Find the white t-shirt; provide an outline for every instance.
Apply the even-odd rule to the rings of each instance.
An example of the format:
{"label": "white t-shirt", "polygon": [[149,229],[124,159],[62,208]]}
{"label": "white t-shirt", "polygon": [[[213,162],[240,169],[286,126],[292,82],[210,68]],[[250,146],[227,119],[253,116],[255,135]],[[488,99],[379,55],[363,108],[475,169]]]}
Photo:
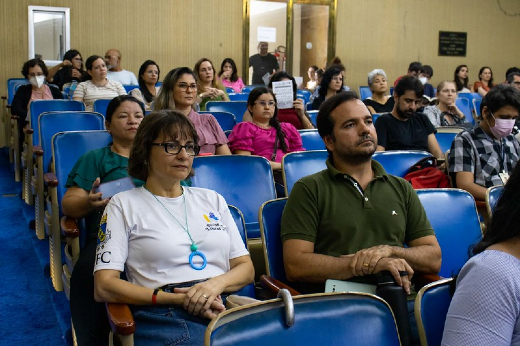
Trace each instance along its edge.
{"label": "white t-shirt", "polygon": [[101,87],[96,85],[90,80],[78,84],[74,92],[73,98],[81,98],[85,104],[86,107],[86,111],[92,111],[94,101],[101,99],[112,99],[120,95],[126,95],[126,91],[120,82],[112,81],[108,80],[107,84]]}
{"label": "white t-shirt", "polygon": [[123,69],[122,71],[108,71],[107,74],[107,79],[120,82],[121,84],[126,85],[138,85],[138,82],[136,77],[134,73]]}
{"label": "white t-shirt", "polygon": [[[120,193],[111,198],[102,218],[98,238],[98,244],[94,271],[110,269],[126,272],[127,280],[144,287],[154,288],[169,284],[209,278],[222,274],[230,270],[229,259],[249,255],[223,197],[214,191],[202,188],[184,187],[184,197],[170,198],[156,196],[164,206],[160,204],[150,192],[142,187]],[[198,248],[207,258],[207,266],[202,270],[194,270],[189,263],[191,241],[185,229],[186,223],[184,198],[185,198],[189,232]],[[202,262],[200,257],[194,256],[194,265],[199,266]]]}

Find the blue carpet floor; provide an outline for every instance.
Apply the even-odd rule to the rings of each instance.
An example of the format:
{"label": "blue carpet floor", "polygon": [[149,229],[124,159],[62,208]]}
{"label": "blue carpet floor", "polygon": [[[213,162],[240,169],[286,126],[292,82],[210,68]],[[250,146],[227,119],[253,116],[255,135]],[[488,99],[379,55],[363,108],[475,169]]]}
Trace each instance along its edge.
{"label": "blue carpet floor", "polygon": [[0,345],[71,345],[70,322],[70,314],[67,300],[64,293],[55,291],[48,274],[49,253],[47,240],[37,240],[34,231],[29,228],[29,220],[34,219],[34,207],[27,206],[20,198],[21,184],[14,182],[14,178],[5,149],[0,149],[0,210],[2,217],[0,223],[0,271],[2,275],[0,281],[0,290],[1,294],[0,305]]}

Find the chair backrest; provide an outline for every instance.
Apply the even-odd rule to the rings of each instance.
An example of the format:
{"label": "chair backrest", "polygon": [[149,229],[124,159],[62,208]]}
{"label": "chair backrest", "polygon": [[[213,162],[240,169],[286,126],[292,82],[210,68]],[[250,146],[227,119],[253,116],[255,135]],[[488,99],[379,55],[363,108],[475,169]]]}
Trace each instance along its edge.
{"label": "chair backrest", "polygon": [[450,285],[453,280],[452,278],[447,278],[429,284],[421,288],[415,300],[415,314],[421,345],[440,345],[443,333],[446,318],[450,303],[452,298],[450,292]]}
{"label": "chair backrest", "polygon": [[226,87],[226,91],[228,94],[229,95],[231,93],[235,93],[235,90],[234,89],[230,87]]}
{"label": "chair backrest", "polygon": [[307,113],[309,115],[311,122],[314,126],[317,126],[317,116],[319,112],[318,110],[308,110]]}
{"label": "chair backrest", "polygon": [[372,91],[371,91],[369,86],[360,86],[359,89],[359,95],[361,100],[363,100],[367,98],[372,96]]}
{"label": "chair backrest", "polygon": [[307,111],[311,111],[313,110],[312,103],[313,102],[308,102],[305,106],[305,110]]}
{"label": "chair backrest", "polygon": [[99,99],[93,102],[93,111],[101,114],[104,116],[106,116],[108,105],[110,103],[111,99]]}
{"label": "chair backrest", "polygon": [[422,189],[416,191],[425,210],[428,218],[434,230],[442,251],[442,263],[439,275],[443,277],[449,277],[457,273],[461,269],[468,259],[468,250],[470,246],[477,243],[481,238],[481,229],[474,197],[466,191],[459,189]]}
{"label": "chair backrest", "polygon": [[260,234],[258,222],[258,211],[261,205],[266,201],[276,198],[273,175],[270,164],[265,158],[257,156],[251,156],[232,155],[228,156],[204,156],[195,158],[193,164],[193,169],[196,175],[191,178],[192,186],[207,188],[214,190],[221,194],[229,204],[233,205],[240,209],[244,216],[248,238],[259,238]]}
{"label": "chair backrest", "polygon": [[123,85],[124,88],[127,94],[131,94],[129,93],[134,89],[140,88],[139,87],[139,85]]}
{"label": "chair backrest", "polygon": [[480,117],[481,113],[480,112],[480,106],[482,101],[483,100],[476,98],[472,100],[473,109],[477,117]]}
{"label": "chair backrest", "polygon": [[382,114],[383,113],[375,113],[373,115],[372,113],[372,118],[374,125],[377,120]]}
{"label": "chair backrest", "polygon": [[233,92],[228,94],[230,101],[247,101],[248,97],[249,97],[249,93],[237,93]]}
{"label": "chair backrest", "polygon": [[287,283],[287,279],[284,267],[283,256],[283,249],[280,235],[281,231],[281,220],[284,208],[288,198],[282,198],[265,202],[261,207],[259,211],[260,229],[265,265],[267,275],[268,275],[284,283]]}
{"label": "chair backrest", "polygon": [[247,85],[242,89],[242,93],[249,93],[254,89],[257,87],[266,87],[266,85]]}
{"label": "chair backrest", "polygon": [[451,148],[451,145],[456,135],[462,131],[463,131],[463,129],[458,127],[450,127],[444,126],[446,127],[437,127],[437,132],[435,136],[440,147],[442,152],[444,152],[444,153]]}
{"label": "chair backrest", "polygon": [[311,151],[295,152],[285,155],[282,161],[282,171],[286,196],[288,197],[295,183],[301,178],[321,171],[326,169],[326,160],[328,156],[328,152],[325,150],[313,150]]}
{"label": "chair backrest", "polygon": [[320,135],[319,134],[317,129],[304,129],[302,130],[298,130],[302,140],[302,143],[303,147],[307,150],[326,150],[325,144]]}
{"label": "chair backrest", "polygon": [[485,198],[487,211],[488,211],[488,215],[491,216],[501,195],[503,191],[503,185],[497,185],[499,186],[494,186],[487,189]]}
{"label": "chair backrest", "polygon": [[378,161],[384,168],[387,173],[393,175],[400,177],[404,177],[407,173],[410,167],[416,163],[421,159],[427,157],[432,156],[429,152],[423,151],[403,151],[398,150],[394,151],[375,152],[372,159]]}
{"label": "chair backrest", "polygon": [[312,94],[309,90],[299,89],[297,91],[297,96],[299,97],[301,96],[305,102],[306,103],[308,103]]}
{"label": "chair backrest", "polygon": [[[275,299],[244,306],[223,312],[210,322],[205,335],[205,345],[219,346],[230,345],[236,346],[277,345],[285,344],[296,345],[377,345],[381,346],[400,345],[397,329],[391,309],[385,301],[374,295],[359,293],[322,293],[294,297],[286,301]],[[288,320],[288,315],[294,317],[292,325]]]}
{"label": "chair backrest", "polygon": [[206,105],[206,110],[210,112],[217,111],[228,112],[234,114],[236,119],[236,123],[242,122],[243,116],[247,109],[247,101],[209,101]]}
{"label": "chair backrest", "polygon": [[226,131],[234,129],[233,128],[236,124],[236,119],[235,115],[229,112],[211,111],[213,112],[207,111],[199,111],[200,114],[211,114],[214,116],[221,127],[223,131]]}
{"label": "chair backrest", "polygon": [[52,138],[52,154],[54,165],[54,171],[58,181],[57,191],[58,199],[58,205],[61,205],[61,200],[66,190],[65,185],[69,174],[75,164],[82,155],[91,150],[98,149],[109,145],[112,141],[111,135],[105,130],[99,131],[82,131],[60,132],[56,133]]}
{"label": "chair backrest", "polygon": [[466,98],[460,97],[456,99],[455,103],[457,107],[464,115],[467,121],[474,125],[475,121],[472,115],[471,106],[471,102]]}
{"label": "chair backrest", "polygon": [[29,107],[30,115],[30,125],[33,130],[33,145],[39,145],[40,141],[39,137],[39,133],[38,120],[41,114],[46,112],[61,111],[84,111],[85,107],[84,103],[76,100],[36,100],[31,102]]}
{"label": "chair backrest", "polygon": [[48,112],[41,114],[38,120],[39,128],[40,144],[43,150],[43,172],[47,172],[52,156],[52,139],[55,134],[59,132],[72,131],[104,130],[104,118],[101,114],[93,112],[70,112]]}
{"label": "chair backrest", "polygon": [[18,85],[19,86],[25,84],[29,84],[29,80],[28,80],[24,78],[9,78],[7,82],[7,94],[8,92],[7,99],[7,105],[11,105],[16,91]]}

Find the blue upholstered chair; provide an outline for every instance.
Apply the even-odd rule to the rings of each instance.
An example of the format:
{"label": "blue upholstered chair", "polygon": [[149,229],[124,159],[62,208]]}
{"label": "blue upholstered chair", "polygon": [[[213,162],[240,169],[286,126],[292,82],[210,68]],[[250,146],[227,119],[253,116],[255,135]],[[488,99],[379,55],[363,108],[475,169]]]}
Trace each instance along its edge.
{"label": "blue upholstered chair", "polygon": [[235,115],[229,112],[215,111],[201,111],[198,113],[203,114],[211,114],[214,116],[221,127],[223,131],[226,131],[234,129],[233,128],[236,124],[236,119]]}
{"label": "blue upholstered chair", "polygon": [[260,234],[258,220],[258,211],[261,205],[266,201],[276,198],[273,175],[270,164],[265,158],[257,156],[249,156],[234,155],[230,156],[204,156],[195,158],[193,164],[193,169],[196,175],[191,178],[192,186],[208,188],[217,191],[226,199],[227,203],[235,206],[240,209],[244,216],[248,238],[260,238]]}
{"label": "blue upholstered chair", "polygon": [[374,124],[381,115],[383,113],[376,113],[372,114],[372,119]]}
{"label": "blue upholstered chair", "polygon": [[486,206],[488,213],[489,216],[491,216],[502,193],[503,189],[503,185],[498,185],[500,186],[494,186],[487,189],[485,198]]}
{"label": "blue upholstered chair", "polygon": [[476,124],[472,114],[471,103],[468,99],[463,97],[458,97],[460,98],[457,98],[455,103],[458,109],[463,113],[465,117],[467,122],[471,123],[472,125]]}
{"label": "blue upholstered chair", "polygon": [[466,191],[459,189],[442,189],[421,189],[416,191],[426,212],[428,218],[434,230],[442,252],[442,263],[439,275],[443,277],[449,277],[457,273],[461,269],[468,259],[468,250],[470,246],[477,243],[481,238],[481,229],[474,197]]}
{"label": "blue upholstered chair", "polygon": [[228,112],[234,114],[236,118],[236,123],[242,122],[243,115],[247,109],[247,101],[209,101],[206,105],[206,110],[212,113],[217,111],[224,112]]}
{"label": "blue upholstered chair", "polygon": [[106,116],[108,105],[112,99],[99,99],[93,102],[93,111],[101,114],[104,116]]}
{"label": "blue upholstered chair", "polygon": [[266,85],[247,85],[242,89],[242,93],[249,93],[254,89],[257,87],[266,87]]}
{"label": "blue upholstered chair", "polygon": [[426,345],[433,346],[441,344],[445,321],[452,297],[450,291],[450,286],[453,280],[452,278],[447,278],[429,284],[423,287],[418,293],[415,300],[415,316],[417,323],[421,345]]}
{"label": "blue upholstered chair", "polygon": [[228,95],[231,93],[235,93],[235,90],[234,89],[230,87],[227,87],[225,88],[227,93],[228,93]]}
{"label": "blue upholstered chair", "polygon": [[228,94],[230,101],[247,101],[248,97],[249,97],[249,93],[237,93],[233,92]]}
{"label": "blue upholstered chair", "polygon": [[282,161],[282,171],[285,191],[285,195],[288,197],[295,183],[301,178],[318,172],[326,168],[326,161],[328,154],[326,150],[314,150],[310,151],[295,152],[285,155]]}
{"label": "blue upholstered chair", "polygon": [[140,88],[139,87],[139,85],[123,85],[124,88],[127,94],[131,94],[129,93],[134,89]]}
{"label": "blue upholstered chair", "polygon": [[372,96],[372,91],[371,91],[369,86],[360,86],[359,89],[359,96],[361,100],[363,100],[367,98]]}
{"label": "blue upholstered chair", "polygon": [[308,110],[307,113],[309,116],[312,124],[316,127],[317,125],[317,116],[319,111],[317,110]]}
{"label": "blue upholstered chair", "polygon": [[480,109],[481,101],[483,100],[476,98],[475,97],[472,101],[472,107],[474,112],[477,117],[480,117],[481,115]]}
{"label": "blue upholstered chair", "polygon": [[[14,155],[15,145],[18,145],[18,142],[15,143],[13,137],[17,131],[13,131],[12,130],[14,119],[12,119],[11,106],[14,97],[15,91],[15,87],[25,84],[29,83],[28,79],[22,78],[9,78],[7,82],[7,95],[1,97],[3,105],[3,118],[5,135],[5,139],[9,148],[9,155],[10,163],[14,163],[15,158]],[[15,175],[15,180],[20,182],[20,172],[18,172],[18,176]],[[13,129],[17,130],[16,127]]]}
{"label": "blue upholstered chair", "polygon": [[393,151],[375,152],[372,159],[377,161],[383,166],[387,173],[400,177],[404,177],[407,173],[410,167],[423,158],[431,156],[430,152],[422,151],[404,151],[397,150]]}
{"label": "blue upholstered chair", "polygon": [[320,135],[319,134],[317,129],[304,129],[302,130],[298,130],[299,133],[301,137],[303,146],[306,150],[326,150],[325,144]]}
{"label": "blue upholstered chair", "polygon": [[231,346],[282,345],[376,345],[383,346],[400,345],[396,324],[391,309],[385,301],[373,295],[356,293],[323,293],[293,297],[284,294],[282,299],[275,299],[231,309],[220,314],[209,323],[205,336],[205,346]]}
{"label": "blue upholstered chair", "polygon": [[436,128],[437,132],[435,136],[442,152],[444,153],[451,148],[451,145],[456,135],[462,131],[463,131],[463,128],[457,127],[445,126],[441,126]]}
{"label": "blue upholstered chair", "polygon": [[304,101],[305,104],[309,102],[312,94],[309,90],[299,89],[297,91],[297,97],[301,97]]}

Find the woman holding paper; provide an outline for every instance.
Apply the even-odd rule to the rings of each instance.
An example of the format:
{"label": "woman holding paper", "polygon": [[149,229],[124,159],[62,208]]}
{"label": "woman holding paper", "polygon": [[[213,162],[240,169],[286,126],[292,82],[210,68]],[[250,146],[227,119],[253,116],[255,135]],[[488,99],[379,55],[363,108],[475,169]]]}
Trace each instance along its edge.
{"label": "woman holding paper", "polygon": [[[268,86],[274,93],[277,97],[278,101],[277,108],[278,106],[278,121],[282,123],[291,123],[297,130],[304,129],[314,129],[309,117],[306,113],[303,100],[297,98],[297,85],[295,79],[291,75],[284,71],[281,71],[274,74],[271,79]],[[284,86],[282,82],[291,82],[291,92],[288,97],[284,97],[283,90],[287,90],[287,86]],[[243,117],[243,121],[251,121],[251,115],[247,110]]]}
{"label": "woman holding paper", "polygon": [[295,127],[289,123],[280,123],[277,118],[278,112],[276,97],[272,91],[265,87],[258,87],[251,91],[247,103],[249,112],[251,116],[251,121],[238,123],[233,129],[229,137],[230,150],[235,154],[242,155],[256,155],[265,157],[271,164],[271,168],[275,171],[281,170],[281,162],[284,155],[291,152],[305,150],[302,146],[301,138]]}

